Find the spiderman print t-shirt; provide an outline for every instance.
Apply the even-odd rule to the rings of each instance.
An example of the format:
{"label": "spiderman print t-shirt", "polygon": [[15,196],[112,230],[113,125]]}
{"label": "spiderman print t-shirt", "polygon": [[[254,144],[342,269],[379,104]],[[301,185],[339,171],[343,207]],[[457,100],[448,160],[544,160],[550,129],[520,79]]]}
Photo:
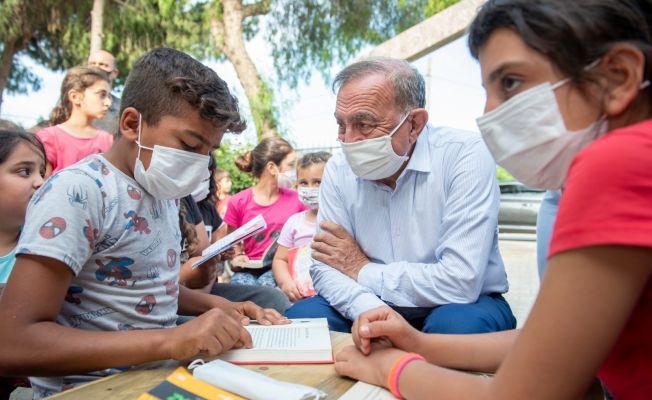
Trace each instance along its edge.
{"label": "spiderman print t-shirt", "polygon": [[[28,207],[25,223],[17,248],[17,254],[34,254],[59,260],[67,265],[74,275],[56,322],[67,327],[97,331],[168,328],[175,326],[177,309],[180,242],[177,205],[172,201],[160,201],[152,197],[133,179],[121,172],[100,155],[93,155],[53,175],[34,195]],[[42,397],[116,371],[110,370],[82,376],[31,379],[37,397]]]}

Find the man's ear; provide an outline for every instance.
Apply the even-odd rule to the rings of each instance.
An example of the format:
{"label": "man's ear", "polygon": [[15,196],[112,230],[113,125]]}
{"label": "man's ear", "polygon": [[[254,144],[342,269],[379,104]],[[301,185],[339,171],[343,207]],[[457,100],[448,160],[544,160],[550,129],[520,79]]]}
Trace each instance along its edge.
{"label": "man's ear", "polygon": [[119,70],[116,68],[114,68],[112,72],[109,75],[111,81],[113,82],[113,81],[119,74]]}
{"label": "man's ear", "polygon": [[603,100],[603,111],[609,117],[615,117],[623,113],[632,104],[639,94],[641,85],[644,79],[645,57],[640,49],[634,46],[627,44],[617,44],[610,49],[602,58],[601,71],[606,82],[606,88]]}
{"label": "man's ear", "polygon": [[428,111],[424,108],[418,108],[411,111],[411,115],[407,118],[411,120],[411,129],[409,133],[410,137],[410,142],[413,143],[415,142],[425,126],[428,120]]}
{"label": "man's ear", "polygon": [[138,139],[138,129],[140,113],[135,108],[131,107],[126,107],[123,111],[121,115],[119,123],[119,127],[121,134],[126,140],[134,142]]}

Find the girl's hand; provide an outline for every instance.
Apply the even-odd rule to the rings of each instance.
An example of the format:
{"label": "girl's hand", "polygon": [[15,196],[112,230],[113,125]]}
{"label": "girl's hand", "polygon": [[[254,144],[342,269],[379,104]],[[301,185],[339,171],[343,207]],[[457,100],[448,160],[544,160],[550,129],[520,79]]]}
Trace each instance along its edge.
{"label": "girl's hand", "polygon": [[303,297],[299,291],[297,286],[293,279],[288,279],[282,282],[281,282],[279,286],[283,292],[287,295],[290,301],[294,303],[295,302]]}
{"label": "girl's hand", "polygon": [[231,260],[235,257],[235,249],[233,248],[231,248],[226,250],[220,254],[221,258],[222,261]]}
{"label": "girl's hand", "polygon": [[239,272],[243,271],[242,265],[250,261],[248,256],[245,254],[239,254],[241,255],[234,256],[231,260],[231,270],[234,272]]}
{"label": "girl's hand", "polygon": [[338,374],[379,386],[386,387],[389,373],[392,366],[397,359],[406,353],[400,350],[375,344],[374,343],[371,355],[365,355],[353,346],[347,346],[336,355],[335,369]]}
{"label": "girl's hand", "polygon": [[354,343],[363,354],[369,354],[372,349],[371,343],[381,340],[387,340],[396,348],[406,351],[415,351],[420,339],[421,333],[415,329],[399,314],[388,306],[381,306],[361,314],[352,326],[352,334]]}

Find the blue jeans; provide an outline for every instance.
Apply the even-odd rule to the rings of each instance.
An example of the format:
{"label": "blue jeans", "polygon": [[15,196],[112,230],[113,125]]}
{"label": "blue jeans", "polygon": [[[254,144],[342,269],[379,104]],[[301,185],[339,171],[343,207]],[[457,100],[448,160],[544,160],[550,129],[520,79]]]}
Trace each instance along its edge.
{"label": "blue jeans", "polygon": [[[438,306],[433,308],[423,307],[391,307],[400,314],[415,328],[427,333],[465,334],[474,333],[483,333],[514,329],[516,325],[516,320],[509,306],[501,294],[493,294],[489,295],[481,295],[477,302],[469,304],[450,304]],[[326,317],[331,330],[342,332],[351,332],[352,321],[346,318],[336,310],[322,297],[318,295],[298,302],[284,312],[288,318],[307,318]]]}

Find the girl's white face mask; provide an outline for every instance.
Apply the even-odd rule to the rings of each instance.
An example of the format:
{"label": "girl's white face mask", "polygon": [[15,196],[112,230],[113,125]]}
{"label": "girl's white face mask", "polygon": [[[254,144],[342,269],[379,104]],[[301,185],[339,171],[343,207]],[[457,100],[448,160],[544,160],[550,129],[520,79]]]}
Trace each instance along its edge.
{"label": "girl's white face mask", "polygon": [[487,147],[498,164],[503,167],[519,181],[530,187],[553,190],[559,189],[564,185],[569,167],[576,154],[590,142],[607,131],[608,127],[606,118],[602,117],[579,131],[567,131],[553,91],[569,81],[565,79],[553,84],[547,82],[529,89],[515,96],[500,106],[477,119],[477,123]]}
{"label": "girl's white face mask", "polygon": [[340,142],[346,159],[353,172],[358,176],[364,179],[371,180],[378,180],[388,178],[398,171],[403,164],[408,159],[407,155],[397,155],[394,151],[392,145],[392,137],[397,131],[408,117],[409,113],[406,113],[395,128],[387,135],[371,139],[362,140],[357,142],[349,143]]}
{"label": "girl's white face mask", "polygon": [[298,186],[298,195],[302,203],[308,207],[313,210],[318,209],[319,204],[318,199],[319,201],[319,187],[312,188],[305,186]]}
{"label": "girl's white face mask", "polygon": [[[141,145],[140,141],[142,128],[141,124],[142,115],[139,115],[138,136],[136,143],[139,148],[134,168],[134,179],[150,194],[160,200],[179,199],[191,194],[204,178],[209,165],[209,156],[158,145],[152,148]],[[149,167],[145,170],[140,157],[141,148],[152,151]]]}

